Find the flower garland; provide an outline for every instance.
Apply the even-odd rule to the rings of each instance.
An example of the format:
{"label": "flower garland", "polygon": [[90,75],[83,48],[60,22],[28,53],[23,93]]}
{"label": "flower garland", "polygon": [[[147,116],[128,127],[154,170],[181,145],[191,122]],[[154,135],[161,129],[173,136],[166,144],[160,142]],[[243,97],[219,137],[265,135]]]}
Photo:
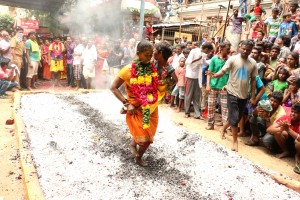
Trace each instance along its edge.
{"label": "flower garland", "polygon": [[57,49],[54,48],[55,43],[52,43],[52,50],[54,54],[55,58],[55,60],[61,55],[62,51],[62,45],[61,41],[58,45],[59,48]]}
{"label": "flower garland", "polygon": [[131,72],[131,76],[130,83],[132,86],[132,91],[138,103],[141,105],[142,109],[143,119],[142,121],[143,125],[143,129],[146,129],[150,127],[150,105],[156,103],[156,102],[158,98],[158,83],[159,85],[157,70],[153,63],[152,62],[147,64],[147,66],[142,66],[141,62],[137,60],[133,60],[135,61],[132,63]]}

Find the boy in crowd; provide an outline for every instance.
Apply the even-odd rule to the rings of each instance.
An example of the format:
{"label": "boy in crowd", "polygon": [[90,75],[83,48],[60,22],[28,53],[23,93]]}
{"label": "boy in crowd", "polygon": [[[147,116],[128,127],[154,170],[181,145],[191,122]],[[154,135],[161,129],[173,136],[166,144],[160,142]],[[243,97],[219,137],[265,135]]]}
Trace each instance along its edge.
{"label": "boy in crowd", "polygon": [[291,38],[297,36],[298,32],[296,26],[296,24],[292,21],[291,20],[291,14],[290,12],[283,14],[283,18],[284,22],[280,25],[278,36],[278,37],[282,35],[285,35],[290,37]]}
{"label": "boy in crowd", "polygon": [[292,110],[290,116],[285,115],[281,117],[273,124],[267,129],[267,133],[263,141],[267,148],[276,149],[281,149],[282,153],[275,155],[279,158],[283,158],[288,156],[292,153],[296,152],[296,164],[294,168],[294,172],[300,174],[300,103],[298,102],[292,106]]}
{"label": "boy in crowd", "polygon": [[[205,130],[213,130],[214,128],[214,117],[216,104],[218,96],[219,94],[220,98],[222,114],[222,122],[215,125],[220,125],[220,126],[224,125],[227,121],[228,117],[227,100],[227,92],[223,89],[226,84],[227,84],[228,80],[228,73],[225,74],[225,75],[220,78],[210,78],[210,76],[207,76],[207,83],[206,90],[209,95],[208,98],[208,125]],[[225,64],[229,57],[230,50],[231,46],[231,44],[227,42],[223,42],[225,43],[220,43],[220,53],[214,56],[211,61],[209,66],[208,71],[215,73],[219,72]]]}
{"label": "boy in crowd", "polygon": [[[238,151],[238,142],[237,138],[238,130],[238,124],[243,114],[249,95],[249,83],[251,79],[251,83],[252,93],[249,103],[251,106],[255,105],[255,97],[256,81],[257,71],[256,64],[255,60],[249,57],[251,53],[253,47],[253,43],[249,40],[241,41],[240,53],[235,56],[230,57],[223,67],[219,72],[215,73],[208,71],[208,75],[212,78],[219,78],[223,76],[228,70],[229,76],[228,84],[224,88],[228,91],[227,99],[228,111],[229,125],[231,126],[233,138],[233,142],[232,151]],[[222,132],[222,138],[225,132],[224,128]]]}
{"label": "boy in crowd", "polygon": [[[277,120],[281,117],[285,115],[285,111],[283,107],[281,106],[283,98],[283,94],[279,91],[275,91],[270,95],[269,99],[272,109],[271,111],[267,111],[263,110],[263,108],[259,106],[253,111],[253,115],[250,119],[250,127],[252,134],[250,140],[244,144],[251,146],[255,146],[259,145],[259,136],[264,136],[266,133],[267,128],[271,125]],[[263,113],[262,115],[259,113]]]}
{"label": "boy in crowd", "polygon": [[270,55],[269,64],[267,64],[266,72],[265,72],[263,80],[265,84],[266,84],[271,81],[272,81],[273,74],[275,71],[277,63],[277,59],[280,52],[280,47],[276,45],[274,45],[271,49]]}
{"label": "boy in crowd", "polygon": [[272,10],[272,15],[266,19],[264,23],[265,23],[265,28],[266,36],[268,39],[268,41],[274,43],[277,37],[278,37],[278,33],[280,28],[280,24],[282,23],[282,20],[279,16],[278,18],[279,12],[280,11],[276,8],[275,8],[273,9]]}

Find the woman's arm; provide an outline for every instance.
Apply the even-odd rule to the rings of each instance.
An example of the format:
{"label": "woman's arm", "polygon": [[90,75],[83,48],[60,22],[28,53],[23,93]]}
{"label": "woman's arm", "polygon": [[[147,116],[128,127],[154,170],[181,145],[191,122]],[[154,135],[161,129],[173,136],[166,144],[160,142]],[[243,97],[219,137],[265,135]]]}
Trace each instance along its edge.
{"label": "woman's arm", "polygon": [[282,103],[285,103],[290,95],[291,95],[290,91],[287,89],[286,88],[283,95],[283,99]]}
{"label": "woman's arm", "polygon": [[171,80],[169,84],[170,87],[174,86],[176,83],[177,85],[178,79],[176,75],[174,70],[171,74]]}

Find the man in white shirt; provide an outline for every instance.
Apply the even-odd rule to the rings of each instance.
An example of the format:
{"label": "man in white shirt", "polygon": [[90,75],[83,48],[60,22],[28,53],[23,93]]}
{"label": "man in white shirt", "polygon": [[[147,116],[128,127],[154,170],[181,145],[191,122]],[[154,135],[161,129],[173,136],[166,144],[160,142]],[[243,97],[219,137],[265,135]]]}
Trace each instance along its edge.
{"label": "man in white shirt", "polygon": [[86,87],[87,89],[91,89],[91,82],[94,77],[95,79],[95,67],[97,59],[97,52],[96,48],[91,39],[89,39],[87,45],[82,54],[83,68],[83,75],[86,81]]}
{"label": "man in white shirt", "polygon": [[81,84],[81,77],[82,73],[81,66],[82,55],[84,48],[84,44],[83,46],[82,42],[86,43],[86,38],[82,38],[81,42],[80,40],[75,39],[76,47],[75,46],[74,51],[73,58],[74,56],[73,63],[73,72],[74,78],[76,81],[76,89],[79,89]]}
{"label": "man in white shirt", "polygon": [[2,36],[2,40],[0,41],[0,45],[2,56],[5,58],[7,58],[11,60],[12,56],[10,48],[10,37],[7,31],[2,31],[1,34]]}
{"label": "man in white shirt", "polygon": [[[202,87],[202,66],[206,61],[207,53],[212,50],[213,50],[213,46],[209,43],[204,43],[202,46],[202,51],[201,51],[199,42],[195,43],[196,48],[192,49],[186,61],[186,85],[185,106],[185,116],[186,118],[190,117],[190,105],[192,100],[193,102],[194,109],[195,115],[194,113],[194,118],[199,119],[203,119],[201,116],[199,105],[200,95],[201,97],[201,92],[200,88]],[[200,78],[201,80],[198,79]]]}
{"label": "man in white shirt", "polygon": [[172,64],[172,67],[176,70],[179,65],[179,61],[181,57],[182,59],[184,56],[182,52],[182,48],[181,44],[177,44],[179,45],[176,45],[175,49],[175,53]]}

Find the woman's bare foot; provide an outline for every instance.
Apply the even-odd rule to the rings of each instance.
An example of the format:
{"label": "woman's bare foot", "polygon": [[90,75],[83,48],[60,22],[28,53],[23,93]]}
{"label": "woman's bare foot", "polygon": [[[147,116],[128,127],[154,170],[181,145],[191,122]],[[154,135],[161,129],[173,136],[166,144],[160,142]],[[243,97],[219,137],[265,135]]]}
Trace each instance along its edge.
{"label": "woman's bare foot", "polygon": [[136,159],[135,160],[137,164],[143,167],[147,167],[149,165],[138,156],[134,158]]}
{"label": "woman's bare foot", "polygon": [[238,142],[233,142],[233,146],[232,146],[231,150],[234,151],[238,152]]}
{"label": "woman's bare foot", "polygon": [[290,152],[286,151],[283,152],[279,154],[276,154],[275,156],[280,159],[283,158],[290,156]]}

